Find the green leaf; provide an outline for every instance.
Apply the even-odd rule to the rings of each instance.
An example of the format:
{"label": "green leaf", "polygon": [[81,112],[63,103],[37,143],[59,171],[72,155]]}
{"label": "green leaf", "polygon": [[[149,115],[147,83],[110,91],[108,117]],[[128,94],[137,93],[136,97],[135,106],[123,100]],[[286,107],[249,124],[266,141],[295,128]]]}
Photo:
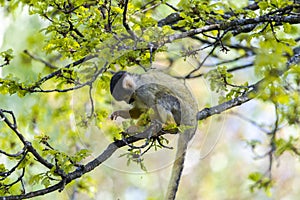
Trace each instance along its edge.
{"label": "green leaf", "polygon": [[264,1],[260,1],[259,3],[258,1],[258,6],[259,6],[261,10],[266,10],[269,6],[268,2]]}
{"label": "green leaf", "polygon": [[44,177],[41,182],[41,184],[45,186],[45,188],[49,188],[47,187],[51,185],[49,177]]}
{"label": "green leaf", "polygon": [[289,137],[288,141],[284,140],[285,139],[280,138],[276,140],[275,139],[276,149],[275,155],[278,156],[282,155],[284,152],[289,151],[294,151],[292,150],[297,149],[294,145],[298,140],[298,139],[291,136],[292,137]]}
{"label": "green leaf", "polygon": [[252,180],[252,181],[256,182],[262,179],[263,175],[259,172],[254,172],[250,174],[249,173],[248,179]]}
{"label": "green leaf", "polygon": [[7,64],[9,64],[12,59],[14,58],[13,51],[12,49],[8,49],[8,50],[1,52],[0,51],[0,55]]}
{"label": "green leaf", "polygon": [[70,158],[74,163],[78,163],[92,154],[91,153],[88,149],[82,149],[78,151],[78,153],[77,151],[75,155]]}
{"label": "green leaf", "polygon": [[292,31],[292,27],[289,23],[285,23],[283,24],[284,32],[287,33],[291,33]]}
{"label": "green leaf", "polygon": [[0,172],[4,172],[7,171],[7,170],[4,164],[0,164]]}
{"label": "green leaf", "polygon": [[42,179],[43,179],[44,175],[45,174],[38,174],[31,176],[31,178],[29,180],[29,184],[33,185],[32,184],[34,185],[39,184]]}

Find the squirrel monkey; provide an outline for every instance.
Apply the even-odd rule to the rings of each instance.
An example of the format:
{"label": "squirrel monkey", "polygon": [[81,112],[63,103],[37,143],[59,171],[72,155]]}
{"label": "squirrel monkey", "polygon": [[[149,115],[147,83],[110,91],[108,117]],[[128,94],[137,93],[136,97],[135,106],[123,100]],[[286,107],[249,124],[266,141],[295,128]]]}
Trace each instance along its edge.
{"label": "squirrel monkey", "polygon": [[197,127],[197,122],[196,115],[198,110],[196,102],[189,90],[183,82],[160,71],[152,71],[142,74],[135,74],[124,71],[119,71],[113,75],[110,84],[110,91],[115,100],[120,101],[124,101],[133,107],[129,110],[121,110],[113,112],[110,119],[116,119],[117,117],[138,119],[143,114],[152,109],[152,113],[150,117],[151,122],[157,121],[163,125],[170,121],[175,122],[177,126],[183,125],[185,127],[183,133],[179,133],[176,156],[172,171],[171,177],[166,195],[166,199],[171,200],[175,199],[175,198],[184,164],[184,159],[188,145],[188,143],[194,135]]}

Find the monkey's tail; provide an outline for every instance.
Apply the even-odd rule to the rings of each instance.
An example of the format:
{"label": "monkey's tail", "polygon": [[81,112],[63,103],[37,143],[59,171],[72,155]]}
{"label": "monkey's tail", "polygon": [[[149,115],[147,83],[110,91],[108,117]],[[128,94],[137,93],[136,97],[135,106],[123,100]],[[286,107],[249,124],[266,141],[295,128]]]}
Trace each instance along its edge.
{"label": "monkey's tail", "polygon": [[[177,150],[175,159],[172,170],[171,177],[169,181],[169,183],[166,196],[166,200],[173,200],[175,199],[179,184],[181,176],[184,166],[184,162],[187,149],[190,138],[189,136],[193,135],[193,133],[191,134],[190,134],[186,132],[182,133],[178,133],[180,134],[178,139]],[[191,129],[188,131],[192,131]]]}

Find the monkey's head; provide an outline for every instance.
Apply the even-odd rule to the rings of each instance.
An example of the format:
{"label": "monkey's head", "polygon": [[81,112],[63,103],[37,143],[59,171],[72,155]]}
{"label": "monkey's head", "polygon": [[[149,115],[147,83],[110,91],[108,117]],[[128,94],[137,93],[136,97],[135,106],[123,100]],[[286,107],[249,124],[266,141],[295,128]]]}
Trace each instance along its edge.
{"label": "monkey's head", "polygon": [[118,101],[125,101],[126,103],[130,103],[132,95],[134,92],[136,88],[136,84],[133,75],[125,71],[120,71],[116,73],[115,73],[111,79],[110,84],[110,91],[113,97]]}

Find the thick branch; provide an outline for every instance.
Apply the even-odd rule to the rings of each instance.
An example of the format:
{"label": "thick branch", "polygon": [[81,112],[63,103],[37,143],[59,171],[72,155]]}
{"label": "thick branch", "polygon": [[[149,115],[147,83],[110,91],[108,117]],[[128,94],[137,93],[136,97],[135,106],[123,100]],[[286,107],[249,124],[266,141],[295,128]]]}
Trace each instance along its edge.
{"label": "thick branch", "polygon": [[249,93],[247,93],[241,96],[213,107],[208,108],[204,108],[204,109],[198,112],[197,117],[198,120],[202,120],[207,118],[213,115],[222,113],[223,112],[227,110],[240,105],[247,102],[252,99],[254,98],[252,97],[250,97]]}
{"label": "thick branch", "polygon": [[108,159],[117,149],[127,145],[128,144],[147,138],[152,134],[155,132],[158,132],[157,136],[163,135],[167,133],[165,132],[159,132],[158,128],[158,126],[153,126],[141,133],[134,136],[133,136],[126,138],[126,141],[122,140],[117,140],[114,142],[108,145],[108,147],[96,158],[90,162],[74,171],[66,175],[65,178],[58,183],[54,185],[47,188],[27,193],[27,194],[18,195],[10,196],[6,196],[5,199],[6,200],[25,199],[38,196],[47,194],[52,192],[58,190],[60,191],[64,189],[65,185],[66,185],[71,182],[71,181],[80,177],[84,174],[94,169]]}
{"label": "thick branch", "polygon": [[[161,26],[168,25],[173,25],[177,23],[179,21],[183,19],[180,15],[179,12],[183,11],[181,10],[179,10],[166,2],[165,3],[166,5],[170,7],[177,12],[172,13],[165,18],[158,21],[158,26],[163,27]],[[256,2],[245,7],[244,10],[255,10],[259,9],[259,8]],[[229,12],[225,13],[223,17],[227,19],[229,19],[231,17],[236,15],[236,13],[232,12]]]}
{"label": "thick branch", "polygon": [[237,32],[238,28],[244,26],[254,24],[258,25],[258,24],[266,22],[271,23],[271,22],[284,23],[296,24],[300,23],[300,16],[298,15],[292,15],[288,16],[276,15],[272,16],[268,15],[264,15],[256,18],[244,19],[238,19],[227,22],[223,22],[216,24],[209,25],[199,28],[194,29],[181,33],[177,33],[169,36],[165,38],[160,42],[158,43],[156,48],[160,47],[168,43],[171,43],[176,40],[194,36],[198,34],[199,34],[215,30],[235,30],[235,34]]}

